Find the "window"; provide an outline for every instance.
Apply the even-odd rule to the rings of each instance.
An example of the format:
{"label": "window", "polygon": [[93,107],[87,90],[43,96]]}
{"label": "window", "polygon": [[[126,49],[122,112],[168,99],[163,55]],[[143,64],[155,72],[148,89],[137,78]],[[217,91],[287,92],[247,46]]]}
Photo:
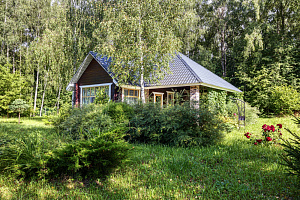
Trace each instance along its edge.
{"label": "window", "polygon": [[167,105],[174,105],[174,100],[175,102],[174,97],[174,92],[168,91],[167,92]]}
{"label": "window", "polygon": [[139,90],[135,89],[124,89],[123,91],[124,97],[124,101],[130,104],[135,103],[137,103],[139,98]]}
{"label": "window", "polygon": [[80,86],[81,90],[81,105],[86,104],[93,103],[95,99],[95,98],[100,91],[100,90],[104,90],[106,94],[110,97],[111,84],[97,84],[99,85],[94,85]]}

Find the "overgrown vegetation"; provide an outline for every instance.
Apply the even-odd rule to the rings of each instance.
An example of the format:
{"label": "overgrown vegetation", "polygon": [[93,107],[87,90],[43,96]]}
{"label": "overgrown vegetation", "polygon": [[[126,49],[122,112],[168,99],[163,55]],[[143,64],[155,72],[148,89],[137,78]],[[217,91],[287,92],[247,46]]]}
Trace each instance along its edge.
{"label": "overgrown vegetation", "polygon": [[130,130],[128,138],[130,141],[154,144],[162,144],[174,146],[205,146],[214,144],[222,139],[226,126],[219,118],[217,114],[204,107],[197,109],[191,106],[189,102],[180,105],[178,104],[161,109],[161,105],[152,103],[136,105],[135,108],[135,113],[130,122]]}
{"label": "overgrown vegetation", "polygon": [[100,129],[91,128],[85,137],[75,138],[68,134],[60,134],[51,127],[38,127],[39,130],[21,124],[19,128],[13,129],[14,125],[9,123],[1,126],[0,145],[0,171],[3,173],[8,173],[18,178],[32,178],[37,177],[44,178],[59,177],[63,175],[72,175],[84,178],[94,176],[95,174],[99,177],[103,177],[113,170],[121,165],[128,158],[130,146],[123,138],[124,130],[120,128],[104,132],[98,130]]}
{"label": "overgrown vegetation", "polygon": [[[296,175],[300,180],[300,141],[299,128],[298,131],[297,132],[293,132],[289,129],[286,130],[294,137],[289,140],[284,140],[284,143],[281,145],[285,147],[284,149],[285,153],[282,156],[284,163],[282,163],[288,167],[288,172],[292,175]],[[295,117],[294,121],[298,126],[299,127],[300,121],[300,117]]]}
{"label": "overgrown vegetation", "polygon": [[[114,171],[104,179],[95,176],[91,179],[83,179],[70,176],[64,176],[49,180],[41,179],[24,180],[16,178],[10,174],[0,174],[0,199],[6,199],[49,199],[163,199],[289,199],[297,199],[300,195],[298,187],[299,183],[296,176],[289,177],[285,173],[286,167],[279,164],[280,160],[280,155],[284,152],[281,146],[256,146],[247,142],[247,138],[242,133],[260,131],[262,124],[273,124],[280,123],[285,127],[289,127],[293,133],[299,129],[289,118],[260,118],[257,123],[247,126],[245,130],[234,130],[230,134],[226,134],[224,140],[218,144],[205,147],[193,147],[189,148],[171,147],[160,145],[152,145],[136,144],[130,151],[132,156],[125,166]],[[54,146],[53,150],[71,140],[65,135],[56,135],[53,127],[43,125],[39,119],[28,120],[24,119],[21,125],[17,126],[17,119],[0,119],[0,129],[1,139],[11,134],[16,138],[23,134],[37,130],[45,145],[48,143]],[[284,132],[283,136],[288,135]]]}

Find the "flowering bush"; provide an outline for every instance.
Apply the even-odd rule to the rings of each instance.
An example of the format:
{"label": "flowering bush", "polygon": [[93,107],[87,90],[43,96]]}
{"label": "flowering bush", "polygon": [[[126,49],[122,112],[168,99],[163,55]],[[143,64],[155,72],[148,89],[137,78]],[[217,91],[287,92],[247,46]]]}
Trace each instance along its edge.
{"label": "flowering bush", "polygon": [[263,131],[262,134],[263,140],[262,138],[254,137],[251,136],[252,134],[248,132],[243,135],[250,139],[251,143],[255,142],[254,143],[254,145],[263,144],[272,144],[277,143],[277,141],[281,139],[282,135],[281,131],[282,127],[282,124],[277,124],[276,127],[273,125],[270,126],[265,124],[262,127]]}

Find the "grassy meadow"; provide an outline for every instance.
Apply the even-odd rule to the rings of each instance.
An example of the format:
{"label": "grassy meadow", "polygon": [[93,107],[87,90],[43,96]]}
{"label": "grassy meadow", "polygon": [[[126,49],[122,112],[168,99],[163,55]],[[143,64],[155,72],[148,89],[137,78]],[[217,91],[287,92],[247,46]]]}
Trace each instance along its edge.
{"label": "grassy meadow", "polygon": [[[244,132],[260,135],[262,124],[273,125],[281,123],[283,127],[299,133],[300,129],[293,122],[290,118],[260,118],[258,122],[245,128],[237,129],[227,134],[223,140],[218,145],[206,147],[188,148],[171,147],[155,145],[147,145],[135,144],[132,152],[132,156],[125,166],[119,168],[105,179],[99,179],[77,180],[71,177],[63,177],[56,179],[46,180],[42,179],[28,180],[17,179],[8,174],[0,173],[0,199],[300,199],[300,193],[299,180],[295,177],[286,175],[286,168],[278,163],[282,162],[279,155],[283,153],[282,147],[278,145],[266,146],[255,146],[244,136]],[[44,141],[55,146],[68,139],[58,135],[52,126],[46,126],[40,118],[33,119],[21,119],[22,123],[18,126],[17,119],[0,119],[0,139],[12,134],[16,136],[31,132],[38,132]],[[288,132],[283,129],[283,138],[289,138]]]}

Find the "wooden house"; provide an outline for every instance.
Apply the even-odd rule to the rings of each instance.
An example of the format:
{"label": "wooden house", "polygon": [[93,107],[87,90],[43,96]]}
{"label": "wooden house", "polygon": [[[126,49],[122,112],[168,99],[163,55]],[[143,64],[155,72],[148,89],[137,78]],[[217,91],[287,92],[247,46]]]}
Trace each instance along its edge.
{"label": "wooden house", "polygon": [[[189,100],[197,102],[202,94],[206,92],[207,88],[213,88],[217,90],[221,90],[231,92],[241,92],[239,89],[205,68],[179,52],[169,64],[170,70],[171,73],[167,74],[159,83],[153,84],[149,84],[145,83],[145,90],[146,98],[162,105],[171,103],[174,99],[175,92],[181,92],[185,100]],[[80,105],[92,103],[94,100],[98,91],[102,88],[106,91],[110,99],[116,101],[126,101],[130,103],[137,101],[140,97],[140,86],[128,84],[124,85],[119,85],[112,72],[110,72],[109,66],[111,62],[110,58],[99,55],[94,52],[89,52],[70,82],[66,89],[69,91],[73,91],[73,105]]]}

